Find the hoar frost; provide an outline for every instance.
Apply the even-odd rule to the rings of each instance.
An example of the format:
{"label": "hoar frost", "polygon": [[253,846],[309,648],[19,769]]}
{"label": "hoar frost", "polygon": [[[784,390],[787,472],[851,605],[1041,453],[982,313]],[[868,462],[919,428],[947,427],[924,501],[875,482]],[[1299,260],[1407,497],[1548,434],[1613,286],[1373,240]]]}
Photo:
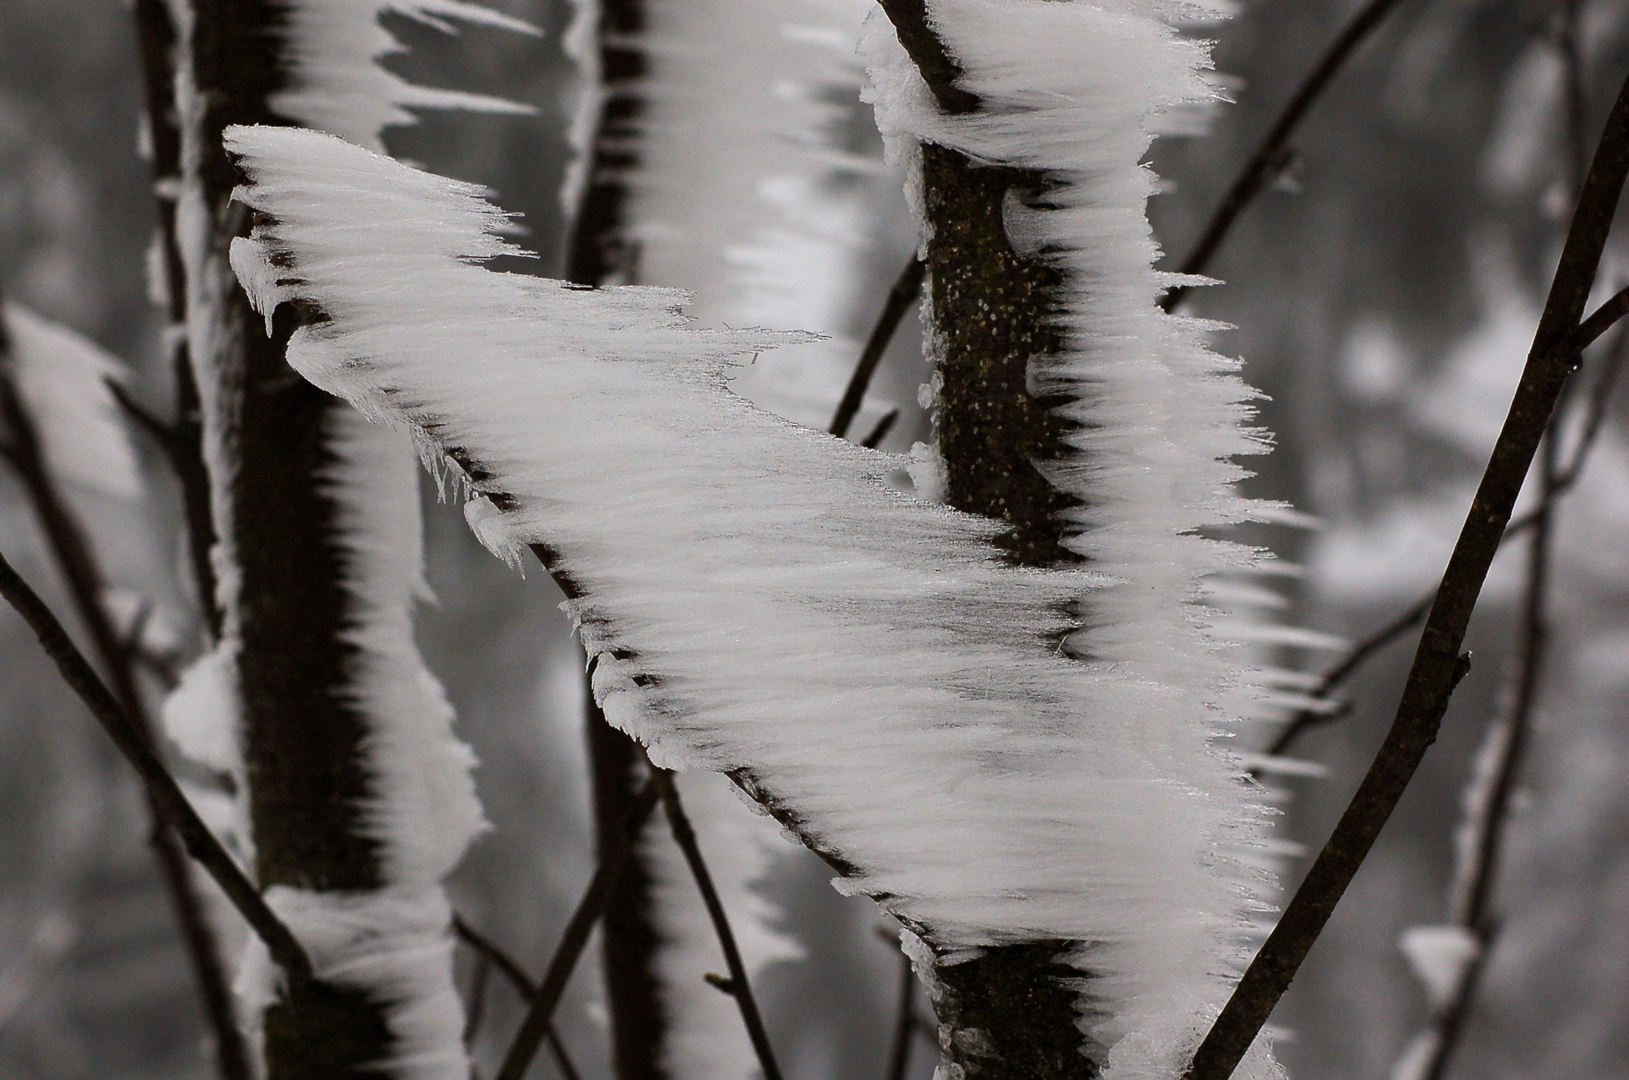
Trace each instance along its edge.
{"label": "hoar frost", "polygon": [[1086,570],[1012,567],[989,542],[997,524],[908,497],[886,483],[909,459],[855,447],[764,413],[728,391],[728,363],[797,338],[762,330],[695,330],[677,311],[683,297],[659,288],[586,289],[484,269],[478,262],[513,250],[498,237],[508,220],[470,186],[431,176],[320,135],[276,129],[234,128],[227,143],[249,181],[239,197],[267,217],[233,248],[233,264],[263,313],[292,300],[317,313],[291,340],[288,360],[311,381],[414,433],[427,460],[482,499],[482,541],[506,554],[531,544],[566,585],[607,717],[646,743],[659,764],[729,773],[847,871],[842,887],[872,895],[941,955],[1030,940],[1075,940],[1091,980],[1089,1032],[1115,1077],[1173,1075],[1227,994],[1248,918],[1264,910],[1244,861],[1260,850],[1264,808],[1214,739],[1246,679],[1205,628],[1200,584],[1211,573],[1250,565],[1252,553],[1195,534],[1259,512],[1229,489],[1241,473],[1227,458],[1261,449],[1234,365],[1203,347],[1204,324],[1160,314],[1144,205],[1153,179],[1138,163],[1161,116],[1209,95],[1202,47],[1183,41],[1139,4],[937,3],[934,15],[987,109],[966,119],[940,117],[884,24],[868,42],[883,130],[894,139],[925,138],[1055,176],[1052,206],[1025,224],[1076,285],[1063,309],[1069,347],[1035,376],[1069,395],[1082,428],[1050,475],[1086,504],[1066,542],[1089,559]]}

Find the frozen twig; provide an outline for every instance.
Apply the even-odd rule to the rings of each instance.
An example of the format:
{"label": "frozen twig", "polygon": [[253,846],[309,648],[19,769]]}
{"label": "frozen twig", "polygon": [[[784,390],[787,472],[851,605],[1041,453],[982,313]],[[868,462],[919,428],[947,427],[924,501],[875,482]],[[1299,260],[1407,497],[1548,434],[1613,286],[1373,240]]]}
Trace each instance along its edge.
{"label": "frozen twig", "polygon": [[[1202,274],[1241,214],[1267,186],[1281,166],[1292,134],[1344,64],[1399,5],[1399,0],[1371,0],[1355,15],[1306,76],[1212,214],[1201,237],[1179,268],[1180,274]],[[1164,310],[1173,311],[1185,297],[1190,286],[1177,286],[1168,291],[1160,303]]]}
{"label": "frozen twig", "polygon": [[[889,291],[882,311],[863,348],[847,386],[828,429],[830,433],[839,437],[846,437],[850,426],[862,403],[879,363],[902,319],[919,296],[926,272],[926,264],[914,254]],[[876,445],[868,439],[866,445]]]}
{"label": "frozen twig", "polygon": [[[61,494],[47,464],[33,420],[9,378],[0,371],[0,423],[8,434],[4,454],[22,479],[56,564],[67,584],[75,608],[112,683],[120,707],[149,746],[154,745],[154,732],[135,678],[135,661],[147,658],[135,648],[135,642],[120,641],[106,607],[104,580],[83,526]],[[187,870],[185,857],[174,835],[166,828],[160,808],[150,800],[151,842],[197,982],[204,1015],[215,1040],[217,1066],[225,1080],[250,1080],[248,1053],[232,1005],[232,993],[220,957],[219,945]],[[0,356],[8,349],[4,331],[0,327]],[[109,379],[108,385],[119,401],[122,389]]]}
{"label": "frozen twig", "polygon": [[[484,966],[480,970],[496,969],[511,985],[523,1001],[532,1001],[537,996],[538,987],[515,961],[495,943],[475,929],[460,915],[454,913],[452,926],[457,937],[472,949]],[[580,1080],[580,1075],[552,1023],[547,1026],[546,1040],[558,1066],[568,1080]]]}
{"label": "frozen twig", "polygon": [[312,979],[312,965],[302,946],[272,910],[230,854],[206,826],[132,718],[128,716],[44,602],[0,554],[0,592],[28,623],[68,684],[79,695],[141,779],[162,819],[180,835],[189,854],[203,866],[266,946],[272,958],[294,982]]}
{"label": "frozen twig", "polygon": [[1483,582],[1509,522],[1512,509],[1577,355],[1567,347],[1582,318],[1629,166],[1629,82],[1624,82],[1595,152],[1521,380],[1425,624],[1391,730],[1349,806],[1271,935],[1257,954],[1197,1052],[1185,1075],[1195,1080],[1226,1080],[1244,1056],[1323,928],[1435,737],[1454,687],[1464,670],[1460,647]]}
{"label": "frozen twig", "polygon": [[643,787],[623,824],[621,842],[605,853],[558,943],[541,982],[532,996],[529,1012],[508,1051],[496,1080],[520,1080],[552,1026],[552,1016],[578,960],[585,948],[594,925],[600,918],[633,848],[635,840],[654,809],[658,796],[658,780],[653,776]]}
{"label": "frozen twig", "polygon": [[708,912],[729,970],[728,986],[719,986],[735,999],[766,1080],[781,1080],[781,1074],[768,1039],[732,929],[697,842],[694,831],[684,811],[676,788],[668,771],[653,767],[652,776],[663,804],[673,837],[683,853]]}
{"label": "frozen twig", "polygon": [[[177,238],[175,189],[181,170],[181,137],[175,93],[174,59],[179,40],[166,0],[134,0],[132,7],[142,68],[152,152],[152,170],[170,328],[170,365],[175,377],[177,414],[175,424],[152,427],[136,419],[159,443],[181,486],[190,560],[200,606],[212,637],[220,636],[221,616],[216,600],[215,571],[209,555],[216,541],[211,506],[211,488],[203,459],[199,398],[186,337],[178,331],[186,325],[186,278]],[[115,394],[122,407],[134,404],[116,388]]]}

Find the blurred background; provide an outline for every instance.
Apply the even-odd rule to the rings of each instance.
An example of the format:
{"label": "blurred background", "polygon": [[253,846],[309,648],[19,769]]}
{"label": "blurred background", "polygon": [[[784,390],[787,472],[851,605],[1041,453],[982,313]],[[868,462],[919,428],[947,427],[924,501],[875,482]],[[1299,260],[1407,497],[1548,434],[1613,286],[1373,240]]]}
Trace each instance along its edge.
{"label": "blurred background", "polygon": [[[1290,623],[1357,642],[1413,604],[1439,575],[1519,375],[1570,210],[1578,135],[1591,147],[1629,64],[1629,6],[1618,0],[1406,0],[1343,70],[1293,139],[1294,158],[1233,231],[1187,310],[1228,323],[1216,347],[1243,360],[1278,450],[1252,462],[1251,494],[1291,502],[1310,520],[1249,535],[1299,570],[1282,585]],[[1491,900],[1499,929],[1450,1072],[1490,1077],[1623,1076],[1629,1065],[1629,393],[1611,393],[1587,459],[1557,512],[1544,676]],[[211,1076],[191,980],[146,843],[136,785],[9,611],[0,614],[0,1078],[101,1077],[187,1079]],[[144,264],[154,225],[149,173],[137,150],[142,98],[129,13],[118,0],[7,0],[0,8],[0,287],[8,299],[85,334],[130,365],[136,397],[169,409],[159,310],[149,301]],[[429,575],[439,603],[422,611],[420,641],[483,764],[476,776],[493,830],[477,842],[451,884],[457,907],[536,971],[592,869],[578,648],[545,575],[517,576],[488,555],[426,484]],[[1389,1077],[1430,1018],[1427,995],[1397,945],[1405,929],[1446,920],[1455,834],[1477,747],[1509,701],[1525,570],[1520,542],[1498,560],[1469,637],[1475,662],[1418,777],[1276,1016],[1281,1056],[1292,1077],[1349,1080]],[[565,0],[508,0],[501,7],[546,29],[540,40],[474,28],[457,37],[391,20],[410,51],[389,64],[415,81],[495,94],[535,106],[532,118],[433,114],[387,137],[393,154],[492,188],[499,204],[522,213],[539,272],[558,273],[561,256],[560,190],[576,71],[561,50]],[[839,898],[817,859],[789,849],[762,887],[806,957],[769,967],[757,985],[785,1071],[799,1080],[882,1077],[900,976],[897,952],[867,900]],[[1150,158],[1165,183],[1150,212],[1162,246],[1179,259],[1294,87],[1359,5],[1349,0],[1253,0],[1209,34],[1235,102],[1217,110],[1209,137],[1160,140]],[[73,492],[114,583],[139,587],[154,606],[150,629],[182,660],[198,649],[177,534],[178,495],[158,456],[145,446],[147,497],[135,504],[89,490]],[[1309,731],[1292,751],[1323,774],[1280,780],[1284,837],[1318,848],[1388,725],[1413,642],[1408,635],[1369,662],[1343,692],[1351,709]],[[878,173],[849,195],[867,207],[846,311],[815,330],[861,340],[913,243],[897,177]],[[902,451],[929,432],[916,393],[926,374],[912,317],[885,359],[873,395],[903,409],[885,447]],[[608,1076],[595,965],[583,965],[558,1021],[587,1078]],[[54,580],[15,476],[0,469],[0,547],[32,581]],[[519,1017],[509,996],[493,991],[477,1048],[490,1061]],[[878,153],[866,106],[834,101],[859,153]],[[1610,245],[1599,295],[1629,284],[1629,247],[1621,234]],[[1336,649],[1282,651],[1273,661],[1319,673],[1343,657]],[[1620,345],[1611,334],[1590,355],[1576,401]],[[919,1040],[910,1075],[925,1078],[935,1055]],[[810,392],[836,401],[843,373]],[[1293,886],[1306,860],[1288,859],[1283,878]],[[797,0],[755,0],[783,8],[797,22]]]}

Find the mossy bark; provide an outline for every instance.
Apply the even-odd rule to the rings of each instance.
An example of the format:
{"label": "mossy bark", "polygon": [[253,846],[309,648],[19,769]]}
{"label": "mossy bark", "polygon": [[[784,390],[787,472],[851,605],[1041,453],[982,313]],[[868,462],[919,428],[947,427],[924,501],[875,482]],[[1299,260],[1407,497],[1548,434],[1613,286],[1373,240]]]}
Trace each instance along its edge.
{"label": "mossy bark", "polygon": [[[294,319],[283,310],[269,339],[243,293],[232,290],[220,314],[219,355],[198,358],[200,384],[236,386],[229,437],[236,466],[221,527],[237,551],[242,645],[238,659],[248,800],[259,884],[323,891],[371,890],[385,884],[377,842],[366,834],[360,806],[370,793],[363,755],[366,719],[348,704],[352,648],[342,641],[347,605],[336,538],[336,507],[320,477],[335,461],[324,437],[331,415],[346,406],[297,377],[283,359]],[[200,131],[190,133],[204,150],[197,167],[211,221],[211,257],[222,257],[233,237],[248,234],[248,214],[229,197],[239,178],[220,145],[226,125],[289,123],[267,104],[287,80],[280,56],[285,30],[284,7],[264,0],[195,0],[189,64],[205,109]],[[270,1080],[360,1080],[385,1076],[381,1065],[393,1053],[386,1006],[363,992],[312,981],[288,991],[264,1013],[266,1072]],[[217,366],[231,377],[218,381],[212,372]]]}

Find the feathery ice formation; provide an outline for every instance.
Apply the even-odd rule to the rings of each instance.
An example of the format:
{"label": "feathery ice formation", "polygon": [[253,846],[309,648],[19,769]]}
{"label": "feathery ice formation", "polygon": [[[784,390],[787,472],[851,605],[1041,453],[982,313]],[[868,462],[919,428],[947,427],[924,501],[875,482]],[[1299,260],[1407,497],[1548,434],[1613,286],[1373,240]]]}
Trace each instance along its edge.
{"label": "feathery ice formation", "polygon": [[[268,217],[251,238],[234,243],[233,266],[263,314],[288,301],[321,313],[293,334],[288,359],[303,375],[379,419],[409,426],[431,466],[451,473],[472,495],[465,514],[486,546],[512,561],[534,544],[577,596],[568,606],[595,661],[595,691],[611,720],[646,743],[660,764],[728,772],[819,850],[850,868],[841,887],[869,894],[941,950],[1047,938],[1088,941],[1093,999],[1116,1075],[1170,1075],[1223,998],[1242,922],[1257,906],[1224,850],[1255,843],[1263,815],[1212,738],[1223,719],[1212,706],[1239,674],[1207,640],[1192,600],[1202,574],[1246,560],[1247,553],[1188,535],[1197,525],[1243,517],[1248,505],[1224,493],[1236,471],[1216,457],[1256,446],[1236,430],[1246,392],[1198,342],[1197,328],[1128,311],[1100,352],[1151,404],[1116,406],[1141,432],[1094,431],[1093,453],[1177,434],[1184,443],[1144,449],[1139,477],[1108,476],[1091,512],[1093,570],[1028,570],[1003,563],[989,542],[994,523],[911,499],[886,483],[905,460],[840,442],[765,414],[727,391],[727,360],[797,338],[754,330],[699,331],[686,327],[675,292],[634,287],[595,291],[485,270],[478,262],[512,250],[497,234],[508,220],[473,187],[425,174],[315,133],[238,127],[227,143],[250,182],[239,198]],[[1117,139],[1133,194],[1146,196],[1141,134]],[[1083,603],[1094,617],[1074,660],[1059,649]],[[1194,87],[1190,50],[1164,35],[1143,35],[1184,55],[1172,68]],[[1141,294],[1150,308],[1155,287],[1144,223]],[[1163,503],[1164,522],[1132,506],[1133,486]],[[1098,472],[1060,468],[1060,481],[1087,484]]]}

